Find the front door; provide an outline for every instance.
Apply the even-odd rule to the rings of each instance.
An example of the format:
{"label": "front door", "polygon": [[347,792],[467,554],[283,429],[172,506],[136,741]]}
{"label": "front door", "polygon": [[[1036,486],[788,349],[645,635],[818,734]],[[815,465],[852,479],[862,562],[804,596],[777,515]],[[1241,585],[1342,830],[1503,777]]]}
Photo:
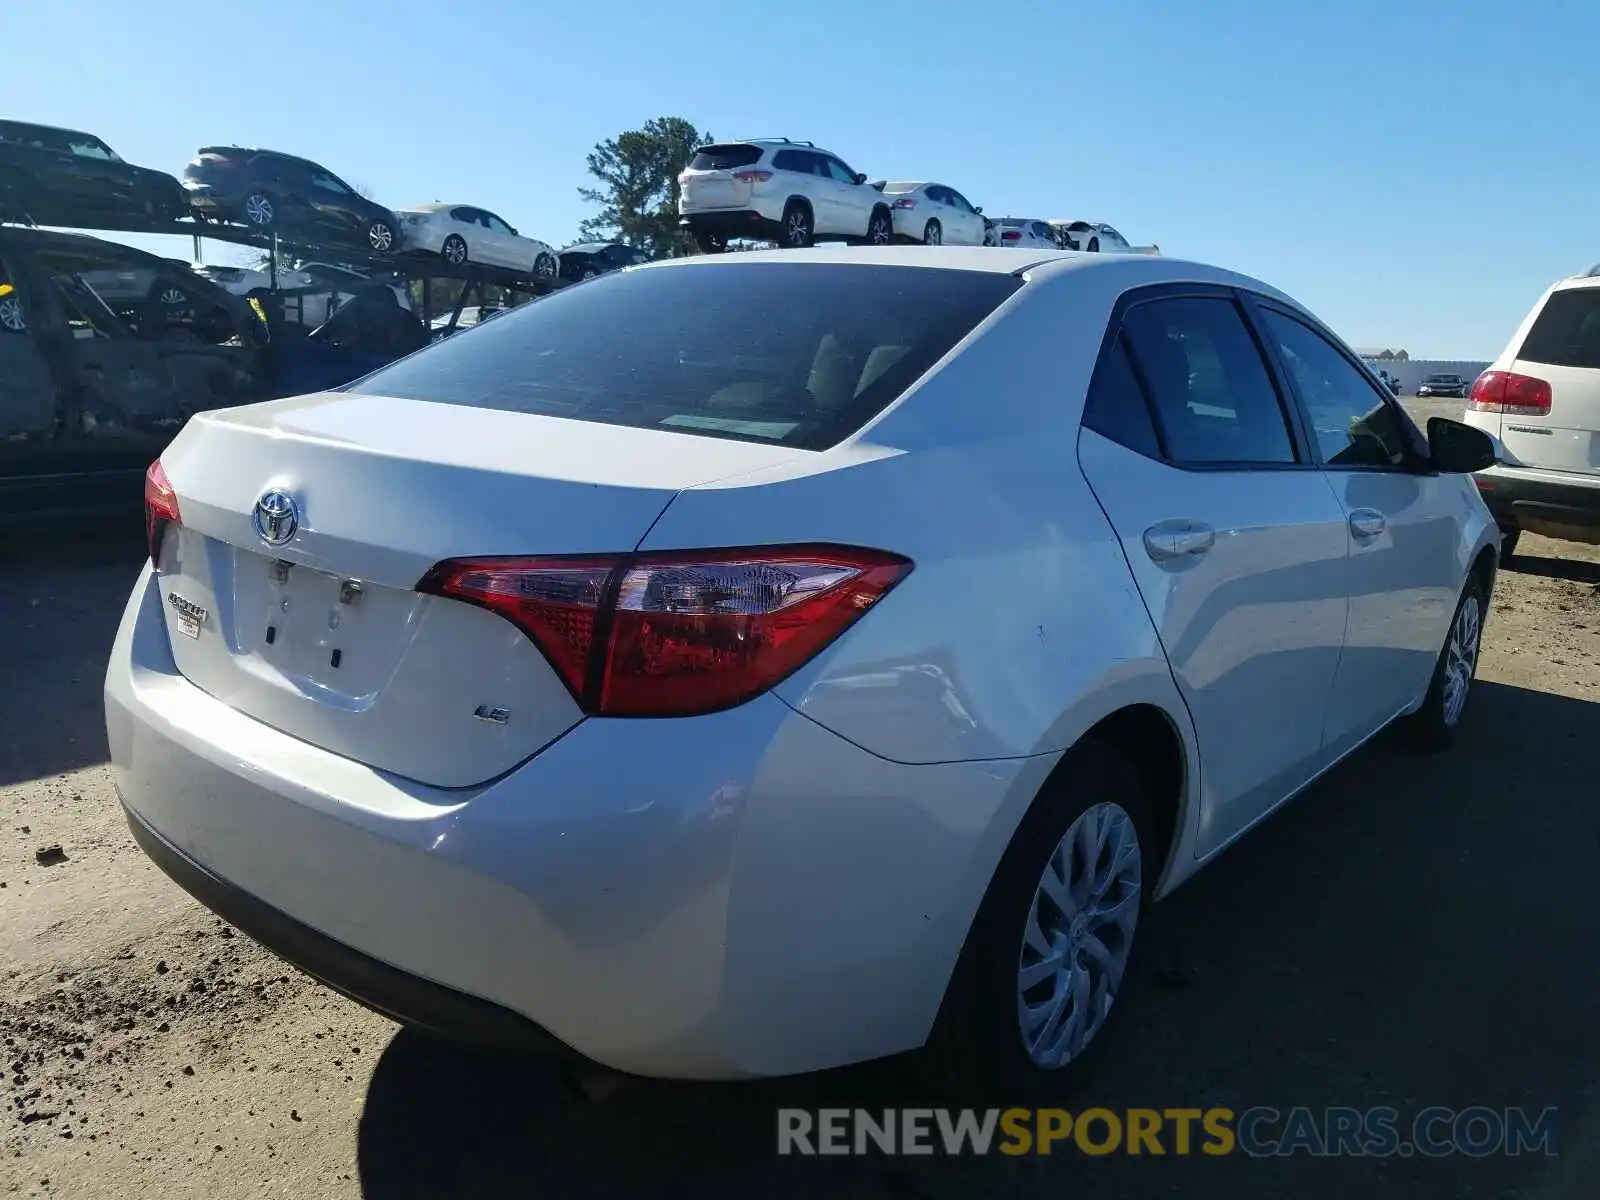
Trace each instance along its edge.
{"label": "front door", "polygon": [[55,375],[39,340],[40,322],[20,277],[0,259],[0,518],[49,509],[72,501],[63,477],[71,470],[59,443],[58,398]]}
{"label": "front door", "polygon": [[1234,297],[1224,290],[1143,289],[1128,308],[1096,374],[1079,446],[1080,464],[1120,540],[1196,729],[1202,763],[1199,854],[1214,851],[1321,770],[1323,717],[1338,665],[1346,622],[1345,566],[1348,548],[1344,513],[1292,428],[1284,404]]}
{"label": "front door", "polygon": [[1262,328],[1305,412],[1314,452],[1346,517],[1349,548],[1349,615],[1345,646],[1326,719],[1326,736],[1332,753],[1345,752],[1422,696],[1429,683],[1457,601],[1461,492],[1429,471],[1420,435],[1394,400],[1323,333],[1287,310],[1265,302],[1256,305]]}

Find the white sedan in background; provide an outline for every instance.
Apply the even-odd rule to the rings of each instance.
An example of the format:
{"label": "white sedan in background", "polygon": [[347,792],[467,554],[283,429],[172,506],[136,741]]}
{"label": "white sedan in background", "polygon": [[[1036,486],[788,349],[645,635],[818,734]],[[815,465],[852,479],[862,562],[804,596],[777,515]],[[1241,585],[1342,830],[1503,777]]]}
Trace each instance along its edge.
{"label": "white sedan in background", "polygon": [[554,280],[559,270],[559,256],[548,243],[521,234],[507,222],[488,210],[468,205],[436,203],[397,211],[406,249],[436,253],[450,265],[461,266],[472,263],[525,273],[537,279]]}
{"label": "white sedan in background", "polygon": [[922,181],[878,181],[872,185],[890,200],[894,235],[897,240],[936,244],[984,246],[987,225],[980,210],[953,188],[939,183]]}
{"label": "white sedan in background", "polygon": [[1090,252],[1159,254],[1159,245],[1134,246],[1115,228],[1106,223],[1059,219],[1049,222],[1062,248]]}
{"label": "white sedan in background", "polygon": [[1048,223],[1037,219],[1004,217],[994,221],[994,243],[1003,248],[1061,249]]}

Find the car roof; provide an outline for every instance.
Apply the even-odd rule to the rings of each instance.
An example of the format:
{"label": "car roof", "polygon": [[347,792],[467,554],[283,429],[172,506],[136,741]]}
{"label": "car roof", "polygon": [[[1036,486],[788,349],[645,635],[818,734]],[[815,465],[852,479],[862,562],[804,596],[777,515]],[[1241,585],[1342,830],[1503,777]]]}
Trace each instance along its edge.
{"label": "car roof", "polygon": [[40,123],[9,119],[0,119],[0,128],[9,128],[48,133],[76,135],[99,138],[95,135],[87,131],[73,128],[53,126]]}
{"label": "car roof", "polygon": [[437,212],[459,207],[481,207],[459,203],[432,202],[432,203],[409,206],[395,211],[401,212]]}
{"label": "car roof", "polygon": [[1027,276],[1040,282],[1085,270],[1120,275],[1126,288],[1168,282],[1204,283],[1245,288],[1282,301],[1300,310],[1305,307],[1269,284],[1226,268],[1163,256],[1103,254],[1060,250],[948,246],[827,246],[804,249],[762,250],[722,255],[696,255],[656,261],[632,270],[723,268],[762,263],[905,266]]}

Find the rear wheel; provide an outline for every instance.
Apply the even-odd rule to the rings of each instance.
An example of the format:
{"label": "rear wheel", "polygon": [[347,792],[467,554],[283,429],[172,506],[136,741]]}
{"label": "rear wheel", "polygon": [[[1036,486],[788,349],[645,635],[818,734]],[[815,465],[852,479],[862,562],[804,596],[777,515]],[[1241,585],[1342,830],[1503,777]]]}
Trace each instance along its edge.
{"label": "rear wheel", "polygon": [[536,258],[533,271],[535,278],[541,281],[548,282],[555,279],[558,269],[557,260],[550,254],[541,253]]}
{"label": "rear wheel", "polygon": [[1058,1087],[1066,1067],[1077,1077],[1101,1045],[1134,956],[1136,927],[1157,875],[1155,830],[1148,790],[1139,772],[1124,756],[1099,742],[1087,741],[1072,749],[1056,777],[1027,814],[1003,857],[976,916],[921,1062],[944,1082],[976,1087],[989,1096],[1011,1098]]}
{"label": "rear wheel", "polygon": [[264,192],[256,191],[250,193],[245,199],[243,210],[246,222],[251,225],[264,230],[272,228],[278,219],[274,199]]}
{"label": "rear wheel", "polygon": [[445,239],[441,249],[441,256],[445,262],[455,266],[464,265],[468,259],[468,247],[464,239],[458,235],[452,234]]}
{"label": "rear wheel", "polygon": [[888,210],[880,207],[874,210],[869,220],[866,240],[869,244],[881,246],[888,245],[893,241],[893,228],[892,219]]}
{"label": "rear wheel", "polygon": [[[725,252],[727,247],[727,239],[720,234],[711,231],[697,229],[693,233],[694,240],[698,249],[704,254],[716,254]],[[592,268],[588,268],[591,274],[595,273]]]}
{"label": "rear wheel", "polygon": [[392,224],[387,219],[379,218],[370,222],[367,228],[367,239],[369,247],[374,251],[381,254],[387,254],[395,248],[397,240]]}
{"label": "rear wheel", "polygon": [[792,249],[805,248],[811,246],[814,240],[814,221],[810,208],[802,202],[791,200],[783,215],[780,243],[783,248]]}
{"label": "rear wheel", "polygon": [[1500,560],[1503,564],[1510,560],[1516,553],[1520,537],[1521,529],[1501,527],[1501,537]]}
{"label": "rear wheel", "polygon": [[942,245],[942,229],[940,223],[936,220],[930,220],[925,227],[922,240],[925,245]]}

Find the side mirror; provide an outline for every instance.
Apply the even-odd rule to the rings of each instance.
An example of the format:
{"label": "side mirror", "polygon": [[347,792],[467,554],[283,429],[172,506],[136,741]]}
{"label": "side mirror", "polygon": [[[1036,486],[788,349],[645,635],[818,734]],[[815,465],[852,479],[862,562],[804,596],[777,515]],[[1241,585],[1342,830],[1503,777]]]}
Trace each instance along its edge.
{"label": "side mirror", "polygon": [[867,183],[867,175],[863,173],[857,173],[855,176],[855,181],[857,185],[861,185]]}
{"label": "side mirror", "polygon": [[1458,421],[1442,417],[1431,417],[1426,426],[1432,464],[1442,473],[1469,474],[1492,466],[1499,460],[1495,440],[1487,433]]}
{"label": "side mirror", "polygon": [[976,213],[981,215],[983,212],[983,208],[980,206],[974,206],[974,210]]}

